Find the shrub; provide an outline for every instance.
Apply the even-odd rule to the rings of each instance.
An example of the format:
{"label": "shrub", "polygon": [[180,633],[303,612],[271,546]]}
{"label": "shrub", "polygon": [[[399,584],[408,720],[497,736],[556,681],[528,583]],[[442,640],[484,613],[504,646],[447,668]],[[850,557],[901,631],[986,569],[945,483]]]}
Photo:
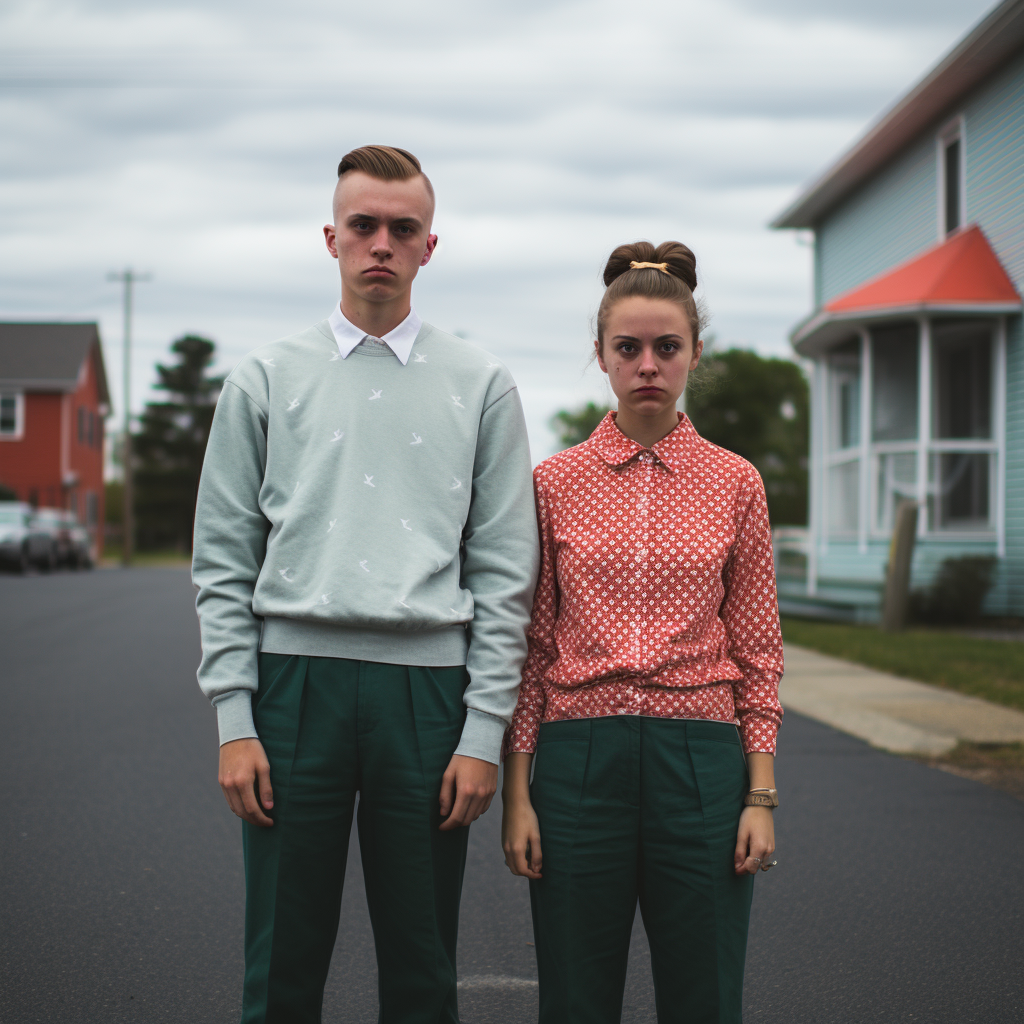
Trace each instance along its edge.
{"label": "shrub", "polygon": [[993,557],[971,556],[950,557],[943,561],[931,585],[925,590],[915,591],[911,596],[911,613],[913,618],[920,622],[940,624],[970,623],[978,620],[985,597],[992,584],[992,577],[997,559]]}

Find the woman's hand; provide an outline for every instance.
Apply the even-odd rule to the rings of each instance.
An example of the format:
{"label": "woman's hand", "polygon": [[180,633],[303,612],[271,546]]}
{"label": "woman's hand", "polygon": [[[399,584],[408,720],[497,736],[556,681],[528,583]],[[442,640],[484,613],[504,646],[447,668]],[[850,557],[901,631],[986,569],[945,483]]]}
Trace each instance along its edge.
{"label": "woman's hand", "polygon": [[542,855],[538,818],[528,798],[511,798],[503,792],[502,844],[506,863],[512,873],[532,879],[541,879]]}
{"label": "woman's hand", "polygon": [[542,854],[538,819],[531,802],[529,792],[529,778],[533,755],[526,753],[511,753],[505,758],[502,796],[503,806],[502,831],[502,844],[506,863],[513,874],[533,879],[541,879]]}
{"label": "woman's hand", "polygon": [[775,849],[773,813],[770,808],[755,806],[748,806],[743,809],[740,818],[734,860],[735,873],[739,875],[746,873],[755,874],[761,866],[769,860]]}

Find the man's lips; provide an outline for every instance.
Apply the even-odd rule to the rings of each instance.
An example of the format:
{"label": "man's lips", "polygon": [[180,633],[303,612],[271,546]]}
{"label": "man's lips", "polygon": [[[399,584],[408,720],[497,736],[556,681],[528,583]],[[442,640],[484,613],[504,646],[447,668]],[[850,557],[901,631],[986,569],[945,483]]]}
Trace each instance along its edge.
{"label": "man's lips", "polygon": [[393,271],[386,267],[380,266],[374,266],[369,268],[363,272],[363,276],[370,275],[395,276]]}

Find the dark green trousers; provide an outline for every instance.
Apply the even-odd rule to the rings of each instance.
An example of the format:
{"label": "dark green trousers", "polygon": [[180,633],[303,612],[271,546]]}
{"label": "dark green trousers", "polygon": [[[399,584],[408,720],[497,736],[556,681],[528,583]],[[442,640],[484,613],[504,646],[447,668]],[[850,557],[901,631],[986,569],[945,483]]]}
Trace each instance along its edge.
{"label": "dark green trousers", "polygon": [[272,828],[243,825],[246,880],[245,969],[242,1024],[319,1024],[324,988],[337,931],[353,809],[358,791],[358,828],[367,899],[377,953],[381,1024],[438,1024],[457,1021],[456,954],[458,915],[469,828],[440,832],[439,798],[441,778],[459,741],[466,713],[461,699],[468,679],[464,667],[421,668],[326,658],[260,654],[259,688],[253,702],[257,730],[270,762],[274,802]]}
{"label": "dark green trousers", "polygon": [[742,985],[753,877],[733,874],[733,853],[748,776],[736,728],[724,723],[623,716],[544,723],[540,729],[530,796],[539,818],[543,860],[542,879],[530,883],[539,978],[540,1024],[611,1024],[620,1021],[631,931],[638,901],[650,945],[658,1022],[667,1024],[740,1024]]}

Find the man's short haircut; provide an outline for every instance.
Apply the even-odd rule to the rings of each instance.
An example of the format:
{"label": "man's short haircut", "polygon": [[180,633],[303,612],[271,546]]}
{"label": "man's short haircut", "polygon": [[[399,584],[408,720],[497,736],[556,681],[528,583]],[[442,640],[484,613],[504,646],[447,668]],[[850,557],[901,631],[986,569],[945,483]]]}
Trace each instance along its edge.
{"label": "man's short haircut", "polygon": [[338,167],[339,180],[348,171],[360,171],[376,179],[386,181],[402,181],[410,179],[418,175],[422,177],[432,201],[434,197],[432,185],[422,170],[419,160],[411,153],[406,150],[394,147],[379,145],[366,145],[353,150],[343,157]]}

